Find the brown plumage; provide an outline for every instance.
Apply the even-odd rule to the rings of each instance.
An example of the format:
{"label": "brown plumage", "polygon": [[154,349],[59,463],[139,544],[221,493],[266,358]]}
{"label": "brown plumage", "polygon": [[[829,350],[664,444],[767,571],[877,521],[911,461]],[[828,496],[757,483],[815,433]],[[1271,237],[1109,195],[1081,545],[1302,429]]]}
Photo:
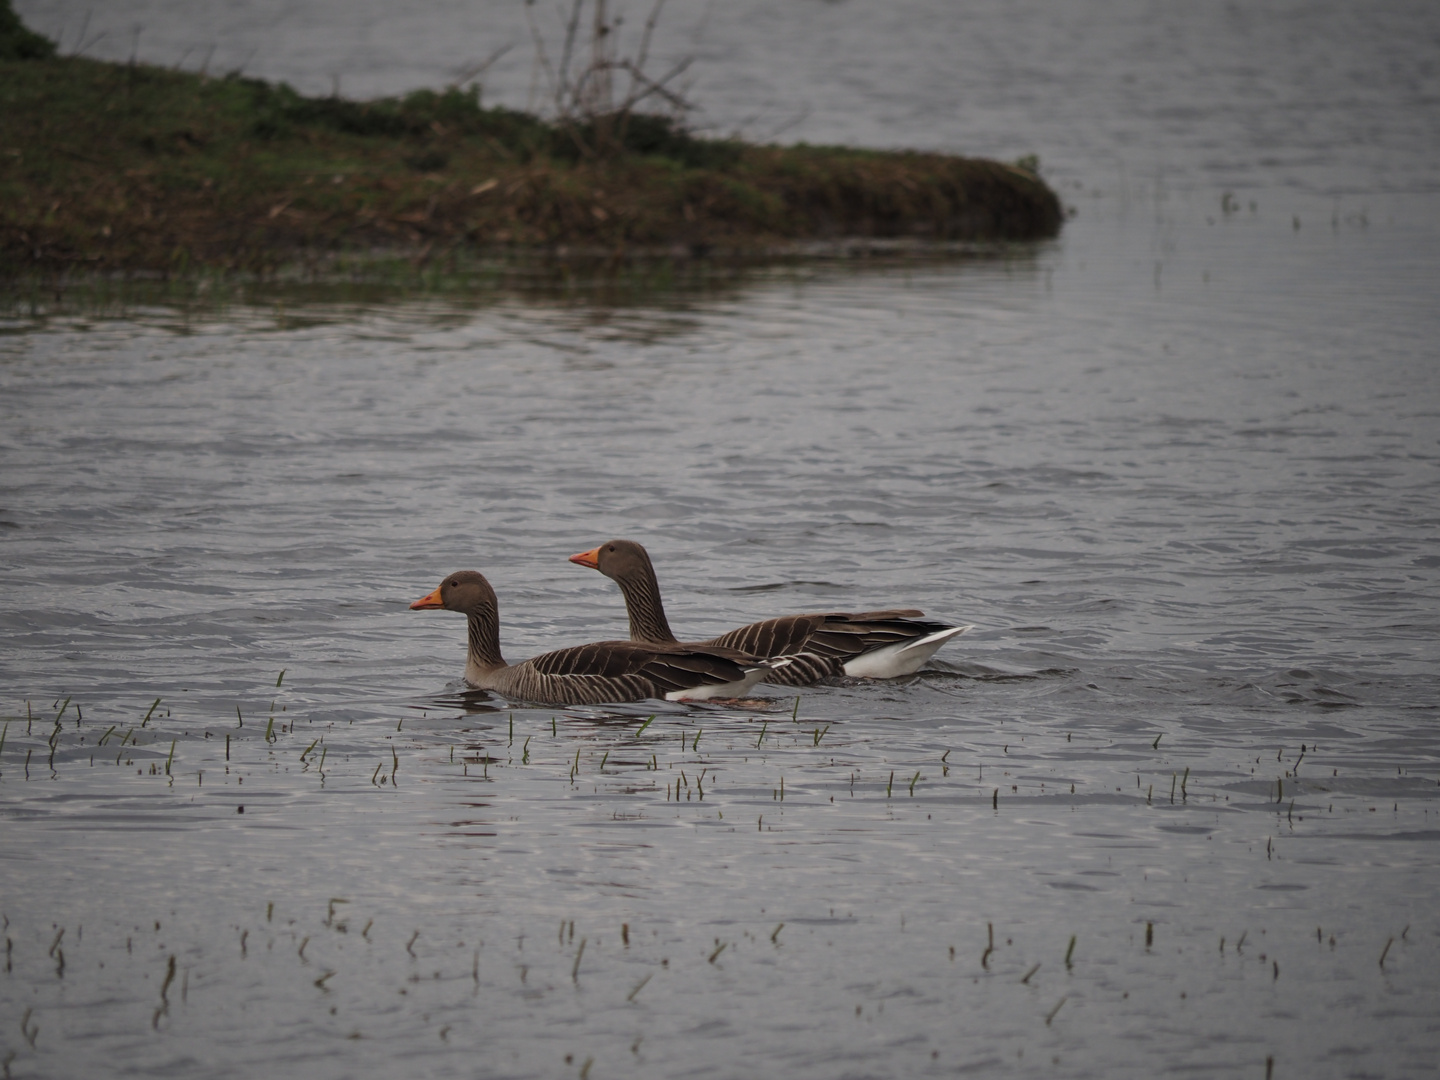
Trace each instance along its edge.
{"label": "brown plumage", "polygon": [[[922,619],[923,612],[911,608],[853,613],[835,612],[793,615],[756,622],[698,644],[734,648],[759,657],[789,657],[790,663],[765,674],[766,681],[789,685],[806,685],[828,676],[844,674],[867,677],[893,677],[914,672],[948,639],[970,629]],[[636,542],[617,539],[570,557],[570,561],[597,569],[617,582],[625,599],[632,641],[663,645],[677,642],[666,618],[654,569],[645,548]]]}
{"label": "brown plumage", "polygon": [[468,646],[464,680],[477,688],[495,691],[507,698],[554,705],[596,704],[660,698],[680,700],[743,696],[772,665],[734,649],[721,646],[693,646],[616,641],[600,642],[549,652],[512,666],[506,663],[499,649],[498,601],[488,581],[477,571],[451,573],[434,591],[409,606],[413,609],[443,609],[461,612],[467,616]]}

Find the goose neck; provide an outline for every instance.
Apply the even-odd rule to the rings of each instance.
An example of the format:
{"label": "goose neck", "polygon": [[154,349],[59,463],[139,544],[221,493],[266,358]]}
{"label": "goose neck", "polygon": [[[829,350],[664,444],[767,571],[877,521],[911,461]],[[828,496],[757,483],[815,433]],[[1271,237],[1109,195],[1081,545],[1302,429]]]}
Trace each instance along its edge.
{"label": "goose neck", "polygon": [[480,671],[492,671],[507,666],[499,647],[498,617],[494,609],[489,607],[467,612],[467,668],[472,667]]}
{"label": "goose neck", "polygon": [[677,640],[670,629],[663,607],[657,582],[652,568],[646,566],[634,575],[623,578],[618,583],[625,598],[632,640],[660,644],[673,643]]}

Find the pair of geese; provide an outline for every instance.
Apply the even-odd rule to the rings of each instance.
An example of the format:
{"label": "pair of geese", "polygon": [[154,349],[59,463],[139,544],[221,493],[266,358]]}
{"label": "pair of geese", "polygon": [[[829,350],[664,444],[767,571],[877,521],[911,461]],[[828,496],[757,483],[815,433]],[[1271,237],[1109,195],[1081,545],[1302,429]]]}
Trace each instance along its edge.
{"label": "pair of geese", "polygon": [[971,629],[922,619],[922,611],[904,609],[851,613],[798,614],[752,623],[704,642],[680,643],[666,621],[654,568],[644,547],[632,541],[613,540],[569,560],[595,569],[616,581],[625,598],[630,628],[630,641],[607,641],[558,650],[512,665],[500,655],[497,595],[483,575],[472,570],[450,574],[434,591],[410,605],[411,609],[447,609],[467,616],[468,644],[464,681],[475,687],[496,692],[506,698],[550,705],[584,705],[662,698],[672,701],[743,697],[758,681],[804,686],[829,676],[888,678],[914,673],[949,639]]}

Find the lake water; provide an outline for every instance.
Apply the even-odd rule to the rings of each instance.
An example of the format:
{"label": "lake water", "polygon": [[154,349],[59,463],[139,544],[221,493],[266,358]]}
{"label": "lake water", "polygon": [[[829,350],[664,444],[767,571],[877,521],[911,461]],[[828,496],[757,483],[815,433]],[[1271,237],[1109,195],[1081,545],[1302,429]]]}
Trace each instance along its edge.
{"label": "lake water", "polygon": [[[0,820],[0,1052],[8,1075],[615,1077],[1203,1076],[1416,1077],[1440,1072],[1440,376],[1436,375],[1440,230],[1440,9],[1430,5],[1021,4],[677,3],[664,13],[661,59],[692,51],[705,124],[787,139],[938,148],[1012,158],[1032,152],[1074,213],[1057,242],[974,260],[796,264],[703,287],[625,296],[498,291],[386,297],[270,288],[229,303],[75,305],[12,295],[0,331]],[[976,627],[911,680],[763,691],[755,707],[518,708],[463,691],[461,619],[406,607],[454,569],[482,569],[496,586],[509,657],[625,633],[613,584],[565,558],[615,535],[650,547],[676,631],[693,638],[783,611],[911,605]],[[85,24],[90,54],[211,65],[362,96],[442,83],[466,60],[514,42],[487,77],[487,97],[524,106],[532,71],[520,8],[471,4],[151,3],[108,4]],[[87,7],[24,1],[24,17],[74,48]]]}

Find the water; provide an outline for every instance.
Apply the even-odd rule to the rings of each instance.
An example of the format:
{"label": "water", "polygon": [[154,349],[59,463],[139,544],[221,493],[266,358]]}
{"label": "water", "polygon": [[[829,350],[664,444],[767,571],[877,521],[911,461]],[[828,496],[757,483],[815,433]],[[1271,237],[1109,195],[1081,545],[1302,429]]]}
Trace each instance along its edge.
{"label": "water", "polygon": [[[0,1051],[14,1077],[96,1074],[373,1076],[1433,1075],[1437,1054],[1436,17],[1425,5],[1300,9],[1089,5],[1063,18],[1016,6],[917,8],[908,19],[849,4],[709,10],[696,89],[719,126],[741,123],[767,96],[812,106],[786,138],[1031,152],[1074,206],[1057,243],[998,259],[763,272],[714,291],[676,292],[621,305],[510,296],[313,303],[258,293],[254,303],[23,314],[0,337]],[[485,571],[501,596],[502,638],[510,658],[624,632],[613,584],[564,558],[615,535],[649,546],[682,636],[703,636],[774,613],[911,604],[978,626],[910,681],[765,692],[748,708],[509,709],[458,684],[464,636],[456,616],[408,610],[445,572]],[[308,5],[276,28],[263,6],[226,7],[225,48],[258,48],[253,69],[305,85],[306,70],[340,67],[348,93],[393,91],[444,77],[446,5],[334,14]],[[107,9],[114,26],[145,21],[141,55],[209,45],[207,22],[163,17],[162,5]],[[379,47],[377,25],[430,42],[435,77]],[[494,93],[524,103],[527,61],[497,64]],[[677,6],[675,42],[698,27],[700,10]],[[79,9],[20,5],[34,26]]]}

